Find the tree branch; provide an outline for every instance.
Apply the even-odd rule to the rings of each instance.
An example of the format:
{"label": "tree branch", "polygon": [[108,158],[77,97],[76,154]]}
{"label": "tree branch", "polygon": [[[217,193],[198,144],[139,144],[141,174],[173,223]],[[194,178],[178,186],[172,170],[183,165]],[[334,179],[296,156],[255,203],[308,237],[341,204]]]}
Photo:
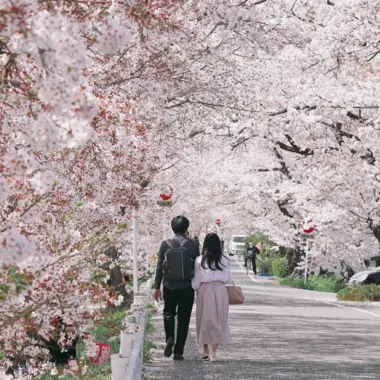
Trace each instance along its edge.
{"label": "tree branch", "polygon": [[[266,2],[268,0],[258,0],[254,2],[253,5],[254,6],[262,4]],[[238,5],[238,6],[242,6],[246,4],[248,1],[249,0],[245,0],[243,1],[239,4]]]}
{"label": "tree branch", "polygon": [[281,171],[288,179],[292,179],[292,177],[281,154],[280,154],[276,148],[274,148],[274,152],[276,156],[280,163],[281,167]]}
{"label": "tree branch", "polygon": [[248,137],[242,137],[240,138],[232,145],[231,150],[235,150],[238,147],[243,144],[251,138]]}
{"label": "tree branch", "polygon": [[170,165],[170,166],[160,170],[162,171],[160,172],[168,170],[175,166],[176,165],[181,161],[179,160],[177,160],[174,164]]}
{"label": "tree branch", "polygon": [[303,150],[296,144],[295,145],[294,141],[290,135],[286,134],[285,135],[290,144],[290,146],[278,141],[277,144],[280,148],[289,152],[298,154],[306,156],[313,155],[314,155],[314,151],[309,148],[307,148]]}

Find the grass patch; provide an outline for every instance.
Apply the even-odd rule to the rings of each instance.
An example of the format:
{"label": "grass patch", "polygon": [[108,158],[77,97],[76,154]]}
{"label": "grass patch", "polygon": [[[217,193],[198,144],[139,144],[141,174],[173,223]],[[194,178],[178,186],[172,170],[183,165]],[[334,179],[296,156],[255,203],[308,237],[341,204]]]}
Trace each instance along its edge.
{"label": "grass patch", "polygon": [[315,276],[310,276],[307,282],[304,281],[304,278],[291,276],[285,278],[280,280],[280,284],[284,286],[288,286],[302,289],[318,291],[323,292],[329,292],[336,293],[345,288],[344,279],[340,277],[332,275],[313,275]]}
{"label": "grass patch", "polygon": [[343,301],[361,301],[380,302],[380,285],[369,284],[371,285],[365,285],[351,286],[341,290],[339,292],[337,295],[337,299]]}
{"label": "grass patch", "polygon": [[151,336],[155,330],[154,323],[153,325],[152,318],[152,313],[148,311],[146,326],[144,339],[143,346],[143,362],[147,362],[151,361],[152,357],[150,350],[153,348],[157,348],[157,346],[152,342],[151,337]]}

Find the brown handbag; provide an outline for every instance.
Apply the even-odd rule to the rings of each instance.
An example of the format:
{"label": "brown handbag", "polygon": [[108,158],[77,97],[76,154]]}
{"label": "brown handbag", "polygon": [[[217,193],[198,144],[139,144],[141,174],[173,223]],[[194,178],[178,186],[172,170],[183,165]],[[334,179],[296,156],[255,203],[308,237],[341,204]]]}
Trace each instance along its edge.
{"label": "brown handbag", "polygon": [[226,286],[228,294],[229,299],[229,303],[230,305],[234,305],[243,304],[245,298],[241,288],[232,283],[232,286]]}

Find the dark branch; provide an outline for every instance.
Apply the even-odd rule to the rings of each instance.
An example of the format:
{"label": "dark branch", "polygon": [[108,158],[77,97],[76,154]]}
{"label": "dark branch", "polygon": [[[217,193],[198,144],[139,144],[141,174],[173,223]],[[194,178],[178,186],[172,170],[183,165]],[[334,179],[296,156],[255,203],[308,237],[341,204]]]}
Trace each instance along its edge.
{"label": "dark branch", "polygon": [[281,154],[280,154],[276,148],[274,148],[274,152],[277,158],[278,159],[281,166],[281,171],[288,179],[292,179],[292,177]]}
{"label": "dark branch", "polygon": [[290,218],[293,218],[293,215],[291,215],[285,206],[288,204],[288,200],[281,200],[283,201],[278,200],[277,203],[278,206],[281,212],[281,213]]}
{"label": "dark branch", "polygon": [[164,171],[168,170],[175,166],[176,165],[181,161],[179,160],[178,159],[175,163],[165,168],[161,169],[161,172]]}
{"label": "dark branch", "polygon": [[165,107],[165,109],[171,109],[179,107],[185,104],[190,102],[189,99],[186,99],[178,103],[168,106]]}
{"label": "dark branch", "polygon": [[240,138],[232,145],[231,149],[233,150],[237,148],[238,147],[243,144],[251,138],[246,137],[242,137]]}
{"label": "dark branch", "polygon": [[335,132],[335,136],[339,145],[342,145],[344,141],[343,138],[344,137],[352,139],[353,138],[357,140],[357,141],[361,141],[360,138],[348,132],[342,130],[342,123],[338,122],[334,124],[330,124],[325,122],[320,122],[324,125],[328,126],[334,130]]}
{"label": "dark branch", "polygon": [[[258,0],[253,3],[254,6],[262,4],[266,2],[268,0]],[[238,5],[238,6],[242,6],[245,5],[248,1],[249,0],[245,0],[243,1],[239,4]]]}
{"label": "dark branch", "polygon": [[285,134],[285,136],[290,144],[291,145],[287,145],[279,141],[277,143],[278,146],[282,149],[289,152],[298,154],[306,156],[309,156],[314,154],[313,150],[312,150],[309,148],[307,148],[303,150],[296,144],[295,143],[291,136],[287,134]]}
{"label": "dark branch", "polygon": [[205,133],[205,129],[201,130],[196,130],[190,133],[189,138],[192,138],[200,134]]}

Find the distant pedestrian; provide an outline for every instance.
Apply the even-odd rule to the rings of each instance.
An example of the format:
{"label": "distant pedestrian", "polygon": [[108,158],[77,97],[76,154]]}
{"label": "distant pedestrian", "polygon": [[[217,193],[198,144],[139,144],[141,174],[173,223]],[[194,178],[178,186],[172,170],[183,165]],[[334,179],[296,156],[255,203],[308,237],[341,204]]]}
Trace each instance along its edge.
{"label": "distant pedestrian", "polygon": [[[192,281],[193,288],[197,291],[196,314],[196,318],[197,340],[199,345],[203,347],[203,352],[200,359],[214,361],[216,360],[216,351],[219,344],[231,344],[229,324],[228,326],[229,302],[229,298],[225,284],[233,281],[228,258],[223,255],[219,237],[214,233],[209,233],[204,240],[202,256],[196,259],[195,270],[195,275]],[[211,353],[209,347],[211,344]]]}
{"label": "distant pedestrian", "polygon": [[250,242],[247,248],[247,249],[245,257],[245,262],[244,267],[248,266],[247,265],[248,260],[251,260],[252,264],[252,268],[255,275],[257,275],[256,258],[257,254],[261,253],[260,252],[257,247],[254,246],[252,242]]}
{"label": "distant pedestrian", "polygon": [[133,292],[133,289],[131,285],[130,280],[131,280],[129,275],[127,273],[125,276],[124,274],[122,281],[125,287],[126,292],[129,294]]}
{"label": "distant pedestrian", "polygon": [[[183,216],[176,216],[171,223],[172,229],[175,234],[173,238],[162,242],[158,256],[155,283],[154,299],[158,302],[161,296],[160,287],[163,279],[164,319],[164,323],[166,338],[166,346],[164,352],[164,357],[170,357],[173,353],[174,347],[174,360],[183,360],[184,347],[187,339],[188,331],[194,300],[194,291],[192,287],[191,281],[194,275],[194,268],[195,260],[199,254],[199,247],[195,241],[187,238],[186,233],[190,224],[187,218]],[[175,317],[177,314],[177,332],[175,340]]]}
{"label": "distant pedestrian", "polygon": [[198,245],[199,247],[200,245],[200,244],[198,236],[194,236],[194,240]]}

